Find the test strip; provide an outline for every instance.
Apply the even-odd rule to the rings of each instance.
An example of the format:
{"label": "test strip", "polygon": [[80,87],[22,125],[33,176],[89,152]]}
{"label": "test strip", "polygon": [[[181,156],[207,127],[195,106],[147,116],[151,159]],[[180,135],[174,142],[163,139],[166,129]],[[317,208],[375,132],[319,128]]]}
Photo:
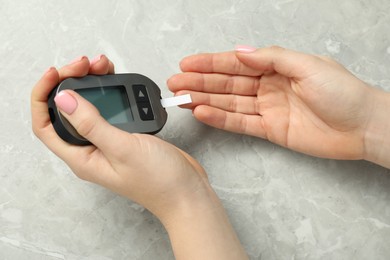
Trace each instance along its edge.
{"label": "test strip", "polygon": [[186,95],[174,96],[176,97],[165,98],[161,99],[161,105],[165,108],[169,107],[182,105],[192,103],[192,100],[190,94],[184,94]]}

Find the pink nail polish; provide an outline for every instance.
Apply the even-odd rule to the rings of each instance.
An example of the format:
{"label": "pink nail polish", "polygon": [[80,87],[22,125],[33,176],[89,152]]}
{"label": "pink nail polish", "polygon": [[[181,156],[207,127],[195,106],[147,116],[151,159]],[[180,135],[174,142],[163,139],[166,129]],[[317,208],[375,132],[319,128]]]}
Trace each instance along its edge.
{"label": "pink nail polish", "polygon": [[78,105],[77,100],[71,95],[65,91],[60,91],[62,92],[58,93],[54,99],[55,102],[57,107],[61,110],[65,112],[66,114],[71,115],[76,109]]}
{"label": "pink nail polish", "polygon": [[80,61],[85,58],[87,57],[85,56],[81,56],[71,61],[70,64],[76,63]]}
{"label": "pink nail polish", "polygon": [[257,48],[251,46],[243,45],[237,45],[235,48],[235,49],[237,52],[246,53],[251,53],[257,50]]}
{"label": "pink nail polish", "polygon": [[98,62],[100,61],[103,56],[103,54],[100,55],[95,57],[90,61],[90,65],[92,66]]}

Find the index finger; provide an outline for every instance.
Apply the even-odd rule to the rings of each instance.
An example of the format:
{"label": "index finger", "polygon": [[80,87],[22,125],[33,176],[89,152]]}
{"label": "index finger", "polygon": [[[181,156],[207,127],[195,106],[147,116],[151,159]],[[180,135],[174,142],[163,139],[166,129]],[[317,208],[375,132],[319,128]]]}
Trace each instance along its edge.
{"label": "index finger", "polygon": [[48,96],[51,91],[58,83],[59,79],[59,75],[57,71],[54,67],[50,67],[44,74],[40,80],[36,84],[33,88],[31,95],[31,108],[33,129],[45,127],[49,121],[48,107],[47,104]]}
{"label": "index finger", "polygon": [[32,91],[31,98],[31,105],[32,127],[34,134],[51,150],[60,157],[60,149],[65,145],[69,145],[62,141],[59,137],[55,131],[51,123],[50,118],[48,111],[48,106],[47,102],[48,96],[51,90],[58,84],[59,78],[59,73],[54,67],[50,67],[44,74],[34,87]]}
{"label": "index finger", "polygon": [[65,66],[58,70],[53,67],[49,68],[44,74],[41,79],[37,82],[33,88],[31,95],[31,103],[32,121],[33,129],[34,133],[38,136],[39,132],[39,128],[43,128],[50,124],[51,124],[49,115],[48,110],[48,106],[47,102],[50,92],[57,86],[59,82],[67,78],[72,77],[78,77],[86,75],[88,73],[89,63],[88,59],[83,56],[76,61],[71,64]]}
{"label": "index finger", "polygon": [[288,77],[296,78],[298,79],[307,77],[315,73],[319,70],[319,67],[325,64],[324,60],[317,56],[303,53],[287,49],[277,46],[273,46],[271,47],[255,49],[257,50],[248,53],[242,52],[237,52],[236,55],[239,60],[244,64],[258,71],[269,72],[276,72]]}

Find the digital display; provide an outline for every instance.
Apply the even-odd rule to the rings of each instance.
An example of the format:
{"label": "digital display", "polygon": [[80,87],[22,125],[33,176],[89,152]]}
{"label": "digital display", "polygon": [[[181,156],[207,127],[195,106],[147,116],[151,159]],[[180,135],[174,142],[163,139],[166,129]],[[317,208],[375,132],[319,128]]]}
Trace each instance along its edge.
{"label": "digital display", "polygon": [[94,105],[99,111],[102,117],[106,119],[110,124],[120,124],[129,122],[134,121],[125,89],[123,86],[114,86],[110,87],[99,87],[80,89],[74,90]]}

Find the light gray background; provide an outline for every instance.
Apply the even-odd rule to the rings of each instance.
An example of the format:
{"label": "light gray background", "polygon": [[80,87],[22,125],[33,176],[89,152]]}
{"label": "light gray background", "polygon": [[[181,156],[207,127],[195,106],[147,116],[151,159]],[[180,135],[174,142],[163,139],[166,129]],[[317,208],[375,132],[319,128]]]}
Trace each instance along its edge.
{"label": "light gray background", "polygon": [[[50,1],[26,1],[0,0],[0,211],[0,259],[173,259],[168,236],[159,221],[141,207],[104,189],[77,179],[66,165],[45,148],[32,134],[29,104],[30,89],[47,68],[53,65],[59,67],[81,55],[94,56],[104,53],[114,61],[118,72],[138,72],[149,76],[161,87],[164,97],[172,96],[165,84],[167,78],[178,71],[178,63],[182,57],[194,53],[232,50],[236,44],[248,44],[256,46],[278,45],[306,52],[333,56],[359,77],[376,86],[390,90],[390,2],[386,0],[345,0],[311,1],[307,0],[195,1],[98,1],[94,0]],[[196,121],[189,111],[173,108],[169,111],[169,121],[159,136],[185,150],[198,159],[208,172],[213,186],[222,200],[243,244],[252,259],[390,259],[390,171],[366,162],[349,162],[318,159],[292,152],[259,139],[232,134],[209,128]]]}

